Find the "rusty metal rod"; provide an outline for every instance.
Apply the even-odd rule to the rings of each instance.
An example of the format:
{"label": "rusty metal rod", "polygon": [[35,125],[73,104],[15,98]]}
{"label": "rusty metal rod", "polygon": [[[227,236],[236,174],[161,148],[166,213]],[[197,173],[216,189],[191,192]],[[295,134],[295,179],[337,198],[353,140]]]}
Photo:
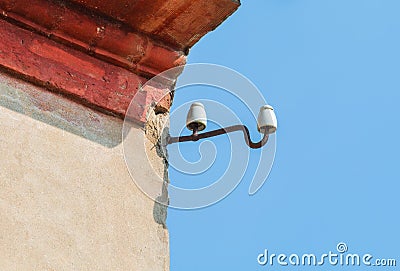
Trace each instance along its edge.
{"label": "rusty metal rod", "polygon": [[193,134],[189,136],[173,137],[168,137],[168,144],[179,143],[177,142],[197,141],[201,139],[212,137],[232,132],[239,131],[243,132],[246,143],[250,148],[255,149],[263,147],[267,143],[269,136],[266,129],[263,138],[258,142],[252,142],[250,136],[248,128],[244,125],[235,125],[231,126],[200,134],[197,133],[197,129],[193,129]]}

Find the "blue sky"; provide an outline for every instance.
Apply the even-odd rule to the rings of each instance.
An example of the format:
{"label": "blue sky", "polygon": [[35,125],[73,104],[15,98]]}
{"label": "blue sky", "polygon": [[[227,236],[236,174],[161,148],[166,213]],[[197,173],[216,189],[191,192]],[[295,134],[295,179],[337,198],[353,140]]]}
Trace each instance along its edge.
{"label": "blue sky", "polygon": [[[368,267],[373,270],[398,270],[400,263],[399,207],[400,175],[399,165],[400,82],[400,2],[396,0],[337,0],[333,1],[309,0],[253,0],[243,1],[239,10],[218,28],[193,47],[189,55],[189,63],[213,63],[223,65],[235,70],[247,77],[258,87],[267,101],[276,108],[279,124],[275,162],[268,180],[256,195],[250,197],[247,192],[254,172],[247,172],[238,187],[227,198],[209,207],[196,210],[183,210],[169,209],[168,224],[170,233],[171,271],[195,270],[341,270],[360,270],[360,267],[323,266],[318,268],[306,267],[259,266],[256,257],[266,249],[271,253],[299,254],[308,253],[321,254],[336,250],[339,241],[347,244],[349,253],[371,254],[376,258],[397,258],[397,267]],[[217,153],[216,172],[207,172],[199,176],[189,176],[170,169],[171,184],[186,184],[190,187],[210,182],[228,166],[229,150],[224,147],[226,137],[212,139],[216,146],[205,145],[203,152],[223,147]],[[222,101],[235,111],[235,101],[209,88],[192,87],[176,93],[173,109],[192,100],[215,99],[223,97]],[[249,126],[253,138],[258,139],[254,121],[245,112],[236,108],[240,121]],[[198,143],[181,147],[184,156],[189,160],[198,160]],[[173,124],[184,125],[185,119],[171,118]],[[253,166],[255,151],[250,153],[250,167]]]}

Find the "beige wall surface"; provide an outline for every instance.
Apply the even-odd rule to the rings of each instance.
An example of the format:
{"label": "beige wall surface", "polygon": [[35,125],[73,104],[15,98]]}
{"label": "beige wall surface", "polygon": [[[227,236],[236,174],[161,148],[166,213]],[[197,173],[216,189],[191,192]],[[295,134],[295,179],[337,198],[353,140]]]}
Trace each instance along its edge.
{"label": "beige wall surface", "polygon": [[[129,270],[148,271],[168,270],[169,266],[168,233],[165,227],[165,209],[159,207],[136,186],[129,174],[124,160],[121,133],[123,120],[99,113],[42,89],[14,79],[4,74],[0,75],[0,270]],[[143,137],[143,128],[133,125],[129,135]],[[162,159],[155,154],[152,159],[159,160],[162,169]],[[137,176],[150,176],[154,173],[144,172]],[[135,153],[135,156],[142,156],[146,153]]]}

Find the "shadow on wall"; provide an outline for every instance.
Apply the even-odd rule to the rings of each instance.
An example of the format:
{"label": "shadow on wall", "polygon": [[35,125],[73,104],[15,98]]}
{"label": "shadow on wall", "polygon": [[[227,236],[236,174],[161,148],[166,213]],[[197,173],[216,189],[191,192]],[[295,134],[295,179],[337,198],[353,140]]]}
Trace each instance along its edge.
{"label": "shadow on wall", "polygon": [[64,98],[60,99],[60,94],[53,93],[49,91],[44,91],[40,88],[23,81],[12,79],[7,75],[0,73],[0,106],[25,115],[37,120],[61,129],[97,143],[109,148],[113,148],[122,142],[121,133],[123,120],[100,113]]}

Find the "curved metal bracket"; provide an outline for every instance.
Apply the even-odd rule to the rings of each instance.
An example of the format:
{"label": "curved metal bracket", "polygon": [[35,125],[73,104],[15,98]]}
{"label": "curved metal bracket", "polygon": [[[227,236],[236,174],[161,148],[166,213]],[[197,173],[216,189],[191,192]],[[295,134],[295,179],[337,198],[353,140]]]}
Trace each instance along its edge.
{"label": "curved metal bracket", "polygon": [[200,134],[198,134],[196,129],[193,130],[193,134],[191,136],[171,137],[168,138],[167,144],[171,144],[181,142],[193,141],[197,141],[201,139],[212,137],[228,133],[237,131],[241,131],[243,132],[246,143],[250,148],[255,149],[263,147],[267,143],[269,136],[266,130],[265,130],[263,138],[258,142],[252,142],[250,136],[248,128],[244,125],[235,125],[231,126]]}

